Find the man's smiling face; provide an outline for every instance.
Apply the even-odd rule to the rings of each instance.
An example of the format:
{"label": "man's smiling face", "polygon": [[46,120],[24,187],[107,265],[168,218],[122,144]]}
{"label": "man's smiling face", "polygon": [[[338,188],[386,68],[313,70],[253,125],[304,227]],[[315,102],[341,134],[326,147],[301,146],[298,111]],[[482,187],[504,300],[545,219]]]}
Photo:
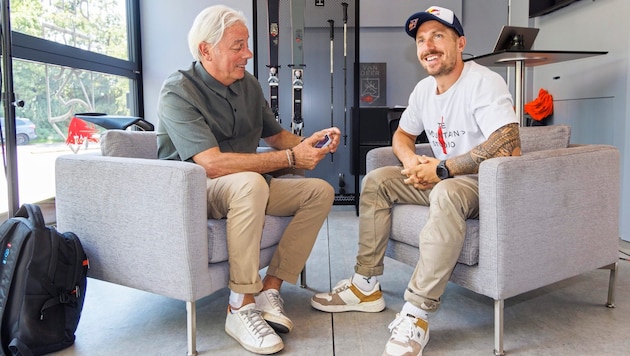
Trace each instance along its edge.
{"label": "man's smiling face", "polygon": [[236,23],[226,29],[221,40],[213,47],[206,43],[200,44],[203,57],[203,64],[207,71],[218,81],[227,86],[244,77],[246,63],[253,55],[248,46],[249,33],[247,28],[244,24]]}
{"label": "man's smiling face", "polygon": [[464,44],[463,37],[458,36],[455,31],[437,21],[425,21],[419,28],[416,35],[417,56],[421,64],[428,74],[435,77],[446,76],[453,72],[458,58],[461,58]]}

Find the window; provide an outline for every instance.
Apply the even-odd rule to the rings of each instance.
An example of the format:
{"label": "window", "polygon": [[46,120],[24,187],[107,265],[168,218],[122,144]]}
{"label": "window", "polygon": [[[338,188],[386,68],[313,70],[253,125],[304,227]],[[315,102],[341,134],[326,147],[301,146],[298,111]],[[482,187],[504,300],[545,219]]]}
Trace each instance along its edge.
{"label": "window", "polygon": [[[54,160],[61,154],[84,153],[98,150],[98,133],[95,139],[78,144],[68,139],[68,127],[74,114],[82,112],[100,112],[116,115],[142,116],[140,62],[138,0],[12,0],[10,9],[11,13],[13,85],[16,100],[23,102],[25,106],[16,108],[17,178],[19,204],[39,202],[54,197]],[[6,174],[0,180],[0,214],[9,210],[9,186],[14,183],[7,181]],[[1,132],[4,137],[4,120],[0,120],[3,127]],[[22,125],[25,119],[28,125]]]}
{"label": "window", "polygon": [[13,31],[69,46],[125,60],[129,59],[129,54],[127,50],[128,36],[126,1],[122,0],[24,0],[17,1],[13,0],[11,10],[11,21]]}

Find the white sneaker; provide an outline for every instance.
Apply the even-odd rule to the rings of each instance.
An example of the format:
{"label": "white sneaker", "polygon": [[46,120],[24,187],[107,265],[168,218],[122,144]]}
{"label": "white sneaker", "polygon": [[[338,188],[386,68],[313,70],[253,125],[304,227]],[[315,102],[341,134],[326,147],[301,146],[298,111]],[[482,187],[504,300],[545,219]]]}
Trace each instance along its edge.
{"label": "white sneaker", "polygon": [[313,296],[311,300],[312,307],[319,310],[327,312],[342,312],[351,311],[374,312],[379,312],[385,309],[386,304],[381,291],[379,282],[377,282],[372,292],[365,294],[348,279],[344,279],[335,286],[332,292],[326,293],[319,293]]}
{"label": "white sneaker", "polygon": [[387,326],[392,334],[386,345],[383,356],[421,356],[424,348],[428,342],[429,338],[429,331],[428,322],[423,319],[414,317],[411,315],[403,315],[397,314],[396,319]]}
{"label": "white sneaker", "polygon": [[256,305],[262,312],[262,316],[272,328],[278,332],[287,333],[291,331],[293,327],[293,323],[286,315],[284,311],[283,300],[277,290],[273,289],[264,291],[255,296]]}
{"label": "white sneaker", "polygon": [[226,320],[225,331],[229,335],[242,345],[247,350],[259,354],[272,354],[278,352],[284,348],[283,341],[274,331],[261,316],[262,312],[256,309],[256,305],[252,303],[244,306],[236,313],[232,313],[229,306]]}

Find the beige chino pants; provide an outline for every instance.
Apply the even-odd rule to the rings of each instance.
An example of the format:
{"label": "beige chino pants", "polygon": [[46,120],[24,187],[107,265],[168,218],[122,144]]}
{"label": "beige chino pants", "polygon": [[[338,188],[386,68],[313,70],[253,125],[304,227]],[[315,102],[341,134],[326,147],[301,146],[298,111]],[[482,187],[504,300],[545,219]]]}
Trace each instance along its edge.
{"label": "beige chino pants", "polygon": [[259,270],[260,243],[266,214],[277,216],[294,216],[284,232],[266,273],[291,283],[296,283],[311,251],[320,229],[332,206],[334,199],[334,189],[324,180],[313,178],[302,178],[272,179],[269,185],[261,174],[250,172],[242,172],[207,180],[208,216],[215,219],[227,218],[227,240],[230,271],[229,289],[237,293],[252,294],[260,292],[262,285]]}
{"label": "beige chino pants", "polygon": [[364,178],[360,198],[359,239],[359,250],[354,272],[367,276],[382,275],[384,267],[383,262],[391,227],[391,209],[394,204],[417,204],[429,207],[429,217],[419,236],[420,257],[405,293],[405,300],[426,311],[435,311],[439,306],[440,298],[444,291],[462,248],[466,230],[465,219],[478,217],[479,204],[478,191],[478,181],[476,176],[462,176],[441,181],[430,190],[419,190],[404,183],[405,176],[401,174],[401,167],[390,166],[377,169],[368,173]]}

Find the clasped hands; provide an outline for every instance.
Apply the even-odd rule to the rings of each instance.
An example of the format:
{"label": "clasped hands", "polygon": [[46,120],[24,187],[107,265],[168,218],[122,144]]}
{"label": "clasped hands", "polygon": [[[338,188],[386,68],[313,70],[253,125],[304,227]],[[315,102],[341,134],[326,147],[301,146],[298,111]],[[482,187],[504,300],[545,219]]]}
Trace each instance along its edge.
{"label": "clasped hands", "polygon": [[403,163],[405,168],[400,173],[407,177],[404,181],[406,184],[411,185],[417,189],[424,190],[432,188],[437,183],[442,180],[436,175],[436,168],[440,161],[441,160],[423,155],[419,156],[413,156],[417,162],[412,161]]}

